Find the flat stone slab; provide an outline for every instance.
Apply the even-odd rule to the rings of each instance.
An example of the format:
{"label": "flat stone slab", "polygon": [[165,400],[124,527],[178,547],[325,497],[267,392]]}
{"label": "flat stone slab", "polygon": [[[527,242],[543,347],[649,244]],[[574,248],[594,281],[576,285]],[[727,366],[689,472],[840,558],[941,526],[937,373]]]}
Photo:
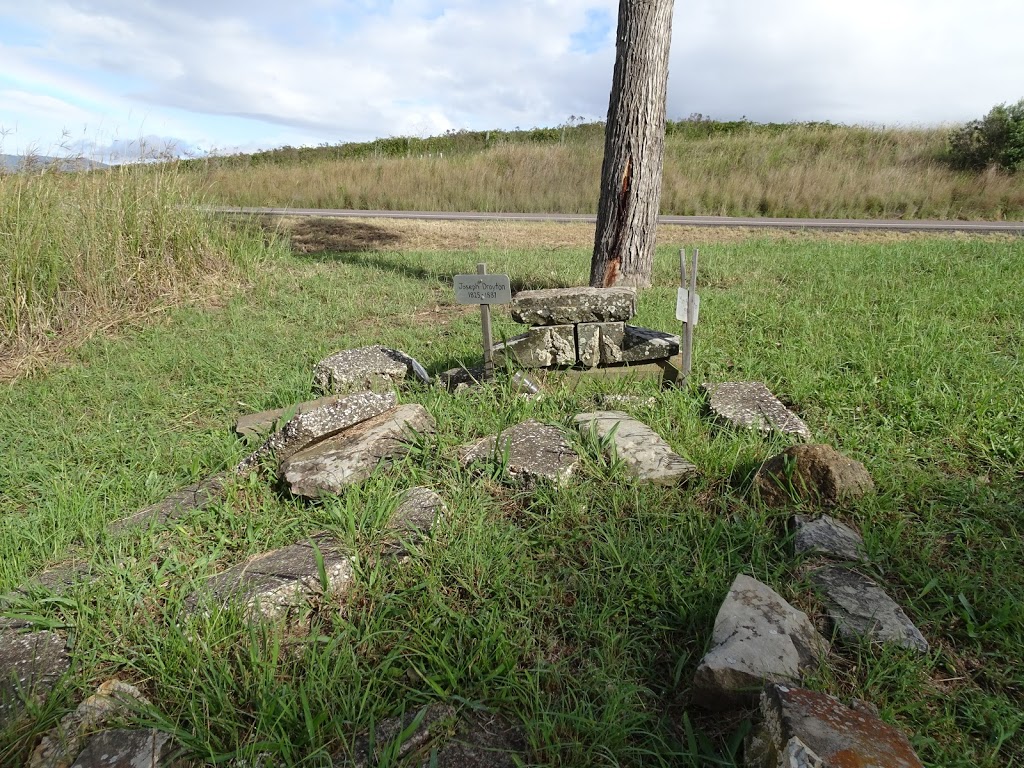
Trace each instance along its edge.
{"label": "flat stone slab", "polygon": [[568,481],[578,466],[579,457],[569,445],[560,429],[531,419],[504,430],[499,436],[487,437],[461,448],[459,453],[462,464],[468,466],[479,462],[507,460],[505,469],[511,479],[530,485],[539,480],[548,481],[561,485]]}
{"label": "flat stone slab", "polygon": [[291,412],[295,415],[304,413],[337,401],[339,395],[329,395],[317,399],[296,404],[288,407],[268,410],[239,417],[235,425],[235,432],[240,436],[257,435],[268,431],[286,414]]}
{"label": "flat stone slab", "polygon": [[311,498],[327,493],[339,493],[344,487],[365,480],[380,464],[396,460],[407,453],[414,433],[429,433],[435,430],[435,420],[420,404],[399,406],[358,424],[295,454],[281,464],[280,475],[294,494]]}
{"label": "flat stone slab", "polygon": [[754,487],[764,502],[771,506],[782,506],[799,501],[833,506],[842,502],[858,499],[874,490],[873,480],[863,464],[840,453],[830,446],[822,444],[792,446],[766,461],[755,474]]}
{"label": "flat stone slab", "polygon": [[112,522],[106,528],[108,534],[116,536],[126,532],[163,524],[191,511],[203,509],[223,498],[224,490],[229,476],[225,473],[219,473],[171,494],[159,502],[148,506],[129,516]]}
{"label": "flat stone slab", "polygon": [[492,354],[495,365],[511,362],[525,368],[539,368],[566,365],[574,365],[577,361],[575,327],[571,325],[557,325],[532,328],[524,334],[512,337],[503,342],[494,345]]}
{"label": "flat stone slab", "polygon": [[630,363],[667,359],[679,354],[680,340],[676,335],[645,328],[623,324],[621,330],[614,324],[605,323],[600,328],[601,364]]}
{"label": "flat stone slab", "polygon": [[114,729],[102,731],[92,736],[70,768],[170,768],[175,764],[174,755],[174,742],[171,735],[154,729]]}
{"label": "flat stone slab", "polygon": [[636,290],[631,288],[607,288],[573,287],[525,291],[521,291],[513,298],[510,309],[513,319],[517,322],[533,326],[541,326],[630,320],[636,313]]}
{"label": "flat stone slab", "polygon": [[20,632],[16,630],[7,630],[0,633],[0,729],[18,718],[23,711],[23,697],[39,702],[44,701],[60,677],[71,667],[65,640],[55,632],[48,631]]}
{"label": "flat stone slab", "polygon": [[749,738],[745,750],[745,764],[750,768],[854,768],[924,768],[907,739],[901,731],[883,721],[865,707],[851,708],[845,706],[832,696],[801,688],[774,684],[766,687],[760,699],[761,722]]}
{"label": "flat stone slab", "polygon": [[316,556],[317,548],[322,557],[327,583],[327,592],[336,593],[344,591],[354,580],[354,571],[351,557],[341,542],[322,533],[306,541],[257,555],[210,578],[204,592],[198,592],[188,598],[185,604],[194,609],[206,598],[223,607],[236,606],[253,618],[261,616],[272,620],[281,618],[324,591]]}
{"label": "flat stone slab", "polygon": [[709,406],[712,414],[722,421],[742,429],[752,429],[764,434],[776,433],[795,436],[803,440],[811,440],[812,436],[809,427],[772,394],[764,383],[755,382],[728,382],[715,385],[703,383],[702,388],[709,397]]}
{"label": "flat stone slab", "polygon": [[269,436],[263,444],[236,466],[234,471],[238,474],[243,474],[259,467],[260,463],[271,456],[280,464],[301,450],[330,437],[348,428],[386,412],[398,405],[395,391],[378,392],[366,391],[338,397],[332,401],[297,415],[290,419],[280,430]]}
{"label": "flat stone slab", "polygon": [[360,348],[340,351],[322,360],[313,369],[313,389],[325,394],[338,393],[367,389],[382,390],[391,388],[408,378],[415,378],[426,384],[430,383],[430,376],[420,363],[406,353],[380,345],[374,345]]}
{"label": "flat stone slab", "polygon": [[408,534],[429,534],[434,524],[439,517],[447,513],[447,506],[441,496],[430,488],[418,486],[408,490],[403,493],[395,510],[388,523],[388,529]]}
{"label": "flat stone slab", "polygon": [[828,641],[818,633],[806,615],[792,606],[770,587],[742,573],[736,577],[716,617],[712,639],[713,648],[701,659],[694,676],[693,693],[694,702],[711,709],[724,709],[754,703],[767,682],[797,683],[805,673],[815,669],[830,649]]}
{"label": "flat stone slab", "polygon": [[580,414],[575,417],[575,422],[582,433],[594,432],[599,439],[603,440],[611,436],[610,447],[616,457],[623,461],[629,473],[639,480],[661,485],[676,485],[697,474],[696,466],[675,453],[666,441],[651,428],[622,411],[607,410]]}
{"label": "flat stone slab", "polygon": [[848,561],[867,562],[868,558],[864,548],[863,538],[856,531],[828,515],[824,515],[814,520],[802,515],[796,515],[793,519],[793,526],[795,530],[794,543],[795,554],[820,555],[835,559]]}
{"label": "flat stone slab", "polygon": [[830,618],[842,638],[854,641],[867,638],[875,642],[894,644],[923,653],[929,652],[929,644],[920,631],[910,620],[900,606],[894,601],[872,580],[853,570],[840,566],[826,566],[811,572],[811,581],[822,595]]}

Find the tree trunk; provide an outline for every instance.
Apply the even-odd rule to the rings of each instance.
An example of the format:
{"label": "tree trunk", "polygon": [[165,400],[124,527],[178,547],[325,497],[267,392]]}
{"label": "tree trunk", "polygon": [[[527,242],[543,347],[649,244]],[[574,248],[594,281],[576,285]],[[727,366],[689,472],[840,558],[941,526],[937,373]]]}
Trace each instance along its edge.
{"label": "tree trunk", "polygon": [[626,286],[647,287],[651,285],[656,228],[660,200],[665,138],[666,99],[673,4],[673,0],[619,0],[616,58],[607,121],[595,244],[591,265],[590,285],[594,287]]}

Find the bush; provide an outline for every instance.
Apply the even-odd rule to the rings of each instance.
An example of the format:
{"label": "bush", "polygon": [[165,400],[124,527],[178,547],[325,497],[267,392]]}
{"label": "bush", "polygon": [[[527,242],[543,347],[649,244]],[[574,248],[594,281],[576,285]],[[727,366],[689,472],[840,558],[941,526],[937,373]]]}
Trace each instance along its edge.
{"label": "bush", "polygon": [[949,158],[956,167],[978,171],[993,165],[1010,172],[1024,169],[1024,98],[1015,104],[1008,106],[1004,104],[996,106],[982,120],[974,120],[954,130],[949,136]]}

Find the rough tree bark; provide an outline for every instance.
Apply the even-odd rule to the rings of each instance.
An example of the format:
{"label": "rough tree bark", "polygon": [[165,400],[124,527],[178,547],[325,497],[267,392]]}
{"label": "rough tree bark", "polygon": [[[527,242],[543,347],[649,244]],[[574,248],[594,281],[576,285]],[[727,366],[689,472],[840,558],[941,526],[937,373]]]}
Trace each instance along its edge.
{"label": "rough tree bark", "polygon": [[667,82],[673,6],[674,0],[619,0],[616,55],[605,137],[605,144],[594,251],[591,264],[590,285],[595,287],[628,286],[647,287],[651,285],[655,236],[660,199],[664,151]]}

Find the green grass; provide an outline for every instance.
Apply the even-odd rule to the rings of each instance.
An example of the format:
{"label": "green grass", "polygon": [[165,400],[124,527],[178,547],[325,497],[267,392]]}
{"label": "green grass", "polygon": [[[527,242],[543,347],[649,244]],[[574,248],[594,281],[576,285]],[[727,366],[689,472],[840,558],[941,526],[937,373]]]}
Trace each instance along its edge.
{"label": "green grass", "polygon": [[[261,279],[217,309],[181,309],[114,339],[95,338],[65,368],[6,387],[0,395],[0,592],[15,587],[33,572],[77,552],[100,568],[100,580],[53,599],[37,593],[18,608],[70,633],[76,667],[47,705],[0,737],[0,764],[21,764],[41,731],[112,675],[139,685],[154,705],[134,718],[174,731],[197,760],[214,763],[266,753],[283,765],[319,765],[381,718],[437,700],[495,708],[522,720],[542,765],[732,765],[745,718],[709,717],[689,705],[688,687],[728,585],[739,571],[766,581],[815,617],[821,613],[783,534],[786,513],[762,509],[747,496],[751,473],[786,442],[712,428],[694,391],[666,391],[636,413],[702,469],[701,479],[685,489],[650,488],[628,481],[587,439],[576,439],[584,460],[580,477],[564,490],[515,491],[464,472],[455,459],[457,445],[530,417],[566,425],[602,391],[596,383],[529,402],[500,386],[454,396],[428,388],[410,388],[401,399],[426,405],[439,428],[399,469],[315,505],[285,498],[254,476],[236,482],[223,501],[145,536],[106,537],[104,525],[238,460],[250,449],[229,433],[237,415],[308,399],[312,364],[335,350],[378,342],[403,348],[435,372],[478,355],[479,319],[451,308],[450,276],[483,261],[524,288],[579,284],[587,273],[589,254],[582,251],[321,254],[272,260]],[[884,243],[752,240],[702,246],[702,315],[695,350],[696,380],[762,379],[801,414],[819,439],[866,463],[878,486],[877,495],[837,511],[864,531],[876,573],[934,646],[927,657],[867,646],[841,649],[812,682],[819,690],[867,699],[907,732],[922,759],[934,766],[1007,766],[1024,761],[1024,611],[1022,368],[1024,297],[1017,289],[1024,251],[1020,240],[949,238]],[[359,556],[355,591],[315,606],[297,630],[248,625],[237,614],[182,615],[182,602],[207,576],[249,556],[323,530],[333,531]],[[444,496],[452,511],[405,565],[382,557],[378,521],[388,514],[401,488],[428,483]],[[638,324],[672,331],[677,255],[659,250],[654,287],[641,295]],[[498,310],[495,333],[513,334],[518,326]]]}

